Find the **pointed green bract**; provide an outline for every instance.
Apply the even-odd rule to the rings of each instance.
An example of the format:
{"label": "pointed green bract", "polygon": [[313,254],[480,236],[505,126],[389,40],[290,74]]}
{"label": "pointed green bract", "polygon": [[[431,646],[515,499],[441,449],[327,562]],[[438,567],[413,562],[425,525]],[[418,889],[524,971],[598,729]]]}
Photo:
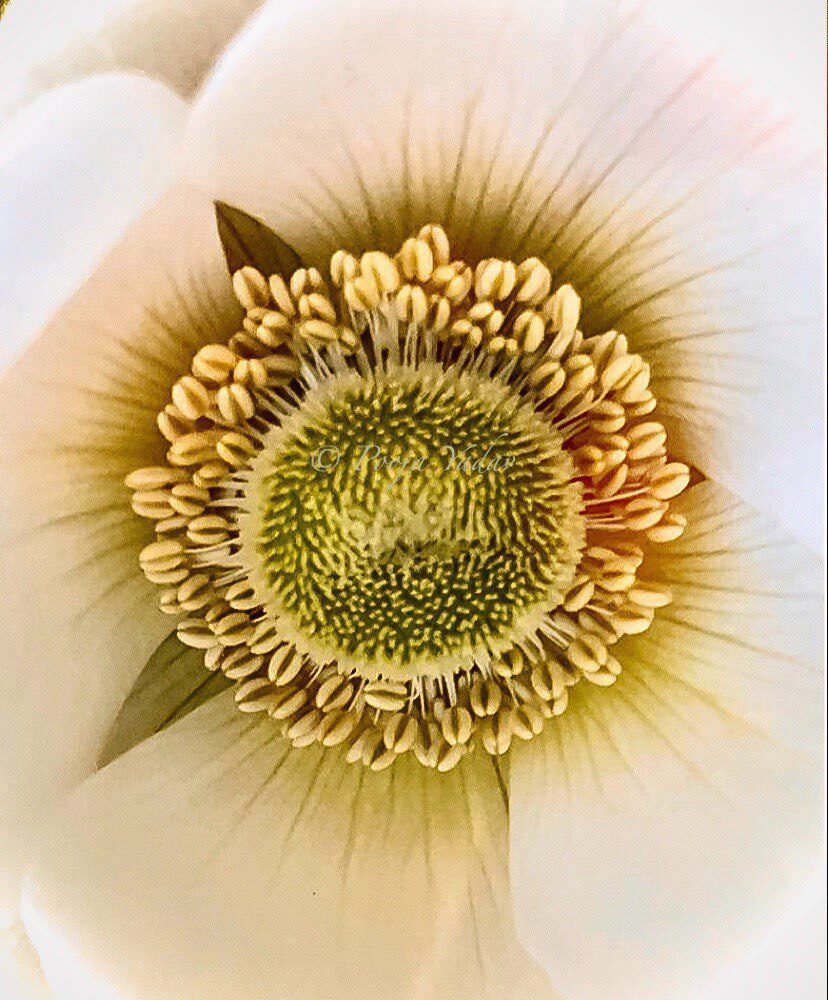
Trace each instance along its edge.
{"label": "pointed green bract", "polygon": [[297,252],[259,219],[218,200],[215,204],[217,228],[228,268],[231,274],[245,266],[253,266],[265,276],[277,274],[287,279],[295,271],[303,266],[303,261]]}
{"label": "pointed green bract", "polygon": [[98,766],[105,766],[135,746],[164,729],[216,695],[230,687],[232,683],[221,673],[205,672],[203,655],[198,651],[185,646],[173,632],[161,643],[140,674],[119,712],[103,743],[98,759]]}

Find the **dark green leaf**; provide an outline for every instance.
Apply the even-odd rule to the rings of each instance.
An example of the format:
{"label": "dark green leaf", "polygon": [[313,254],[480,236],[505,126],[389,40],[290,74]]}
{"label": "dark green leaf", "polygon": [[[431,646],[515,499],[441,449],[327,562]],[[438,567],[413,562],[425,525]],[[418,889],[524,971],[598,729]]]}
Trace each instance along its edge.
{"label": "dark green leaf", "polygon": [[220,673],[210,673],[205,669],[203,651],[190,648],[181,643],[176,634],[172,633],[157,649],[146,665],[124,703],[105,740],[98,759],[98,766],[104,766],[139,743],[170,725],[216,695],[229,688],[233,684]]}
{"label": "dark green leaf", "polygon": [[264,224],[261,220],[223,202],[215,202],[217,226],[228,268],[231,274],[246,265],[252,265],[267,277],[277,273],[286,279],[296,270],[303,267],[303,262],[297,252]]}

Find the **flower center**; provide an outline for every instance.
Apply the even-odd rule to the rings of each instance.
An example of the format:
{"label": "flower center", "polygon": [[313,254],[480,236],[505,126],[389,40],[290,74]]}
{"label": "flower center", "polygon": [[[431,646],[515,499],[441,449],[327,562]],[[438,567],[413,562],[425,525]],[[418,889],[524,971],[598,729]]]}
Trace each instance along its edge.
{"label": "flower center", "polygon": [[267,277],[248,265],[233,273],[233,286],[244,313],[243,327],[225,343],[204,346],[174,387],[157,425],[169,445],[166,464],[137,470],[127,478],[135,513],[154,522],[156,538],[139,555],[144,574],[161,587],[161,610],[178,617],[177,633],[184,643],[205,650],[205,665],[235,681],[238,709],[269,714],[292,745],[342,746],[348,760],[380,771],[409,751],[424,765],[447,771],[476,746],[495,756],[508,751],[513,739],[530,740],[567,707],[570,689],[581,682],[610,686],[622,670],[611,649],[624,635],[645,631],[670,596],[646,581],[646,550],[679,537],[687,522],[669,504],[689,483],[688,467],[668,459],[666,429],[657,421],[648,365],[616,330],[588,338],[579,330],[580,298],[567,284],[553,292],[551,273],[541,261],[484,260],[475,267],[454,259],[444,230],[430,224],[396,253],[333,254],[327,279],[313,268]]}
{"label": "flower center", "polygon": [[447,674],[489,661],[535,630],[543,617],[560,604],[573,579],[584,538],[574,467],[555,428],[502,382],[479,374],[446,369],[432,362],[419,366],[393,366],[370,374],[344,373],[317,386],[292,415],[268,434],[252,471],[249,515],[241,534],[252,542],[247,558],[270,614],[296,647],[322,664],[332,661],[369,679],[382,676],[405,680],[424,675]]}

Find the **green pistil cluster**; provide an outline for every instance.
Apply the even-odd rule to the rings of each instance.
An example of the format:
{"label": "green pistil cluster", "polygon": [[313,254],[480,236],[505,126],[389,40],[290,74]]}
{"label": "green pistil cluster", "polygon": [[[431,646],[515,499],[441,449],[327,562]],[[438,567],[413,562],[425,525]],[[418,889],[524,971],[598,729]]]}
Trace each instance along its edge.
{"label": "green pistil cluster", "polygon": [[302,409],[265,441],[260,468],[258,548],[270,611],[318,662],[335,659],[365,675],[407,678],[446,673],[512,647],[561,601],[573,578],[583,537],[574,469],[556,431],[499,380],[420,364],[417,368],[399,367],[366,377],[351,373],[336,377],[306,396]]}

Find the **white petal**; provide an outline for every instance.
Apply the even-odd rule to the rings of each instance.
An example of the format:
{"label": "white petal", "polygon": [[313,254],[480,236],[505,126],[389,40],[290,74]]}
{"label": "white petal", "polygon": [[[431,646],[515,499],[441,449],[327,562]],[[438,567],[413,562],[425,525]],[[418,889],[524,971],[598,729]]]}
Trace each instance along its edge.
{"label": "white petal", "polygon": [[193,190],[170,192],[108,258],[5,376],[0,385],[0,683],[0,916],[16,909],[19,876],[41,813],[57,794],[91,772],[102,739],[135,678],[172,623],[157,611],[157,591],[138,571],[137,554],[152,534],[131,511],[123,477],[133,468],[156,463],[164,452],[154,419],[173,382],[203,342],[229,336],[238,323],[209,205]]}
{"label": "white petal", "polygon": [[826,993],[825,941],[826,933],[826,886],[824,859],[805,880],[793,888],[781,909],[755,939],[743,959],[728,965],[708,983],[692,1000],[776,1000],[784,996],[818,998]]}
{"label": "white petal", "polygon": [[48,94],[0,127],[0,271],[4,279],[0,301],[0,367],[18,352],[31,336],[80,285],[115,242],[170,183],[185,113],[185,104],[163,86],[141,78],[118,75],[91,78]]}
{"label": "white petal", "polygon": [[0,995],[6,1000],[50,1000],[52,995],[42,973],[37,955],[22,927],[17,925],[4,932],[0,932]]}
{"label": "white petal", "polygon": [[[277,736],[273,724],[242,717],[224,694],[90,778],[54,820],[24,892],[23,915],[57,999],[76,996],[65,984],[97,981],[92,997],[139,997],[143,1000],[288,1000],[323,997],[327,1000],[542,1000],[552,995],[547,983],[516,945],[510,915],[507,868],[507,819],[502,787],[490,757],[474,758],[444,777],[405,758],[381,775],[346,765],[339,749],[292,749]],[[48,935],[62,942],[64,964],[54,964]]]}
{"label": "white petal", "polygon": [[657,627],[632,644],[634,656],[645,648],[663,672],[695,687],[701,694],[714,700],[718,708],[752,725],[762,733],[792,748],[811,751],[821,742],[822,632],[822,570],[819,560],[764,518],[711,482],[694,487],[673,503],[672,510],[686,514],[690,526],[678,542],[652,548],[641,570],[644,579],[665,587],[674,596],[674,603],[656,614]]}
{"label": "white petal", "polygon": [[665,23],[665,27],[700,47],[713,51],[724,48],[728,56],[728,64],[745,77],[761,85],[780,113],[794,114],[798,125],[813,143],[822,141],[825,127],[822,87],[824,76],[824,56],[822,40],[824,25],[821,10],[807,0],[797,0],[783,4],[780,0],[760,6],[737,0],[723,4],[714,0],[694,0],[694,2],[651,5],[652,14]]}
{"label": "white petal", "polygon": [[818,651],[819,600],[805,591],[818,585],[817,567],[792,543],[784,543],[765,522],[711,484],[690,491],[684,506],[693,519],[687,536],[664,555],[655,575],[674,586],[675,604],[658,615],[652,629],[617,646],[624,673],[611,689],[578,687],[571,705],[549,733],[512,755],[512,869],[519,927],[526,945],[554,974],[556,983],[571,1000],[612,996],[613,1000],[694,997],[715,967],[734,960],[818,848],[820,776],[817,760],[790,744],[819,742],[821,693]]}
{"label": "white petal", "polygon": [[191,97],[226,43],[260,4],[262,0],[63,0],[58,6],[51,0],[28,0],[8,5],[0,35],[0,118],[45,90],[92,73],[119,70],[138,71],[159,79],[185,97]]}
{"label": "white petal", "polygon": [[679,454],[812,540],[820,531],[819,329],[821,245],[819,171],[804,165],[760,104],[710,61],[688,55],[637,14],[620,16],[607,4],[543,4],[530,0],[460,0],[452,4],[343,0],[285,5],[274,0],[234,43],[197,100],[188,144],[190,171],[214,194],[262,216],[308,256],[320,256],[338,243],[357,249],[376,243],[391,247],[425,221],[443,221],[459,250],[472,257],[539,254],[550,262],[557,281],[570,280],[584,296],[586,329],[617,327],[652,357],[655,389],[663,396]]}
{"label": "white petal", "polygon": [[[390,6],[379,0],[304,0],[288,5],[271,1],[232,45],[195,103],[188,145],[192,172],[231,201],[278,224],[280,234],[308,254],[344,243],[366,246],[402,238],[416,224],[437,215],[449,223],[456,214],[466,224],[486,175],[492,198],[508,193],[515,131],[523,132],[522,147],[533,138],[550,110],[537,102],[526,102],[527,89],[541,91],[572,72],[573,53],[555,51],[560,23],[554,5],[460,2],[449,4],[425,4],[410,0]],[[493,156],[488,143],[504,127],[502,158]],[[522,112],[510,124],[503,121],[506,103]],[[516,79],[516,63],[522,63],[524,81]]]}

